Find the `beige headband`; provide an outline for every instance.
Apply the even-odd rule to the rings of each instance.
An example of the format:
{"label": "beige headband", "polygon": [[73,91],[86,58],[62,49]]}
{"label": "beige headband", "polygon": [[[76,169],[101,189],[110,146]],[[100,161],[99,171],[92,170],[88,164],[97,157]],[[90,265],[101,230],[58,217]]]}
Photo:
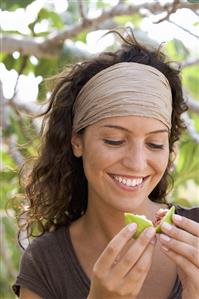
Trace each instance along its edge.
{"label": "beige headband", "polygon": [[113,65],[101,71],[94,76],[86,83],[77,96],[73,109],[73,131],[76,132],[98,121],[108,117],[125,116],[133,115],[134,116],[141,116],[154,118],[161,121],[170,129],[171,127],[172,97],[169,83],[166,77],[159,71],[155,68],[148,65],[131,62],[122,62]]}

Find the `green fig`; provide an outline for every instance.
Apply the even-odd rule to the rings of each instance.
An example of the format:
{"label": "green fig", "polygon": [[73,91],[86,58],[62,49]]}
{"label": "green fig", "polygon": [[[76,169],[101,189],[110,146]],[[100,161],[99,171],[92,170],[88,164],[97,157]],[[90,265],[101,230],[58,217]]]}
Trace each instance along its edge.
{"label": "green fig", "polygon": [[167,212],[163,218],[161,220],[159,224],[159,225],[156,226],[156,233],[160,233],[162,232],[161,229],[161,224],[164,222],[166,222],[170,224],[173,224],[172,216],[175,214],[175,206],[172,206]]}
{"label": "green fig", "polygon": [[[137,224],[137,229],[134,235],[133,236],[134,239],[137,239],[139,235],[143,232],[145,228],[154,226],[151,220],[149,220],[143,215],[138,215],[131,213],[124,213],[125,223],[125,224],[129,224],[133,222]],[[175,212],[175,206],[172,206],[167,212],[160,222],[156,227],[156,233],[161,233],[161,229],[160,227],[163,222],[168,222],[166,223],[172,224],[173,223],[172,218]]]}
{"label": "green fig", "polygon": [[145,228],[153,226],[153,225],[152,221],[148,220],[144,215],[137,215],[130,213],[125,213],[125,223],[128,224],[129,224],[133,222],[137,224],[137,229],[134,235],[133,236],[135,239],[140,235]]}

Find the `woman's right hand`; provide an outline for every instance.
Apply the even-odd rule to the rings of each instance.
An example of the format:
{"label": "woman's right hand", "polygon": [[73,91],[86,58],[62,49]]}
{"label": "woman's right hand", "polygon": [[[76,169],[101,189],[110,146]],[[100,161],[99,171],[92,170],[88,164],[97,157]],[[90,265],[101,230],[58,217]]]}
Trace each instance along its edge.
{"label": "woman's right hand", "polygon": [[[137,238],[126,252],[120,258],[120,254],[124,247],[132,237],[136,230],[136,224],[130,224],[122,229],[110,242],[98,259],[93,268],[93,273],[89,295],[87,299],[135,299],[139,293],[149,270],[152,260],[153,251],[155,242],[155,229],[151,227],[147,229]],[[115,262],[118,258],[119,256],[119,262]]]}

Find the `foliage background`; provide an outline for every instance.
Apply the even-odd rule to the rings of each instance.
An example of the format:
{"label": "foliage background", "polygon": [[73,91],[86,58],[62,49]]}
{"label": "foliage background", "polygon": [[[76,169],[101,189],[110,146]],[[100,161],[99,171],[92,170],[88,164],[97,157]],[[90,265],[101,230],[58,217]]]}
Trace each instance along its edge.
{"label": "foliage background", "polygon": [[168,197],[168,200],[189,207],[199,205],[199,89],[199,65],[198,28],[199,4],[188,1],[107,1],[92,0],[84,1],[58,0],[23,0],[17,1],[1,0],[1,42],[0,81],[1,103],[0,109],[1,115],[1,166],[0,170],[1,188],[0,214],[1,220],[1,270],[0,289],[2,299],[14,298],[10,286],[16,277],[21,251],[16,245],[16,238],[17,229],[15,218],[18,206],[7,205],[7,214],[5,208],[9,199],[21,191],[18,182],[18,172],[26,157],[37,155],[39,141],[40,119],[35,120],[29,116],[34,115],[44,109],[37,104],[43,103],[48,99],[50,92],[42,81],[61,70],[64,66],[87,58],[104,49],[113,50],[118,42],[111,36],[99,40],[99,37],[110,29],[120,26],[131,26],[138,41],[155,46],[166,40],[164,47],[166,54],[182,68],[182,80],[189,107],[189,112],[183,115],[188,125],[188,131],[183,136],[178,145],[179,150],[174,167],[175,189]]}

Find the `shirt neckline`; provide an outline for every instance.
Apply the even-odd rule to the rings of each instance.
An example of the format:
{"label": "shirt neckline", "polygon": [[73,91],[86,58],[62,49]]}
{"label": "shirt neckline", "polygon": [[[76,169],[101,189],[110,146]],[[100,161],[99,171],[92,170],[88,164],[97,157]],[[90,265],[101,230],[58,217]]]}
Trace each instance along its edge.
{"label": "shirt neckline", "polygon": [[70,234],[69,225],[66,229],[66,233],[65,235],[67,243],[68,253],[70,255],[71,261],[74,267],[77,272],[79,277],[85,288],[85,292],[86,290],[88,293],[90,286],[90,280],[84,270],[78,258],[73,245],[72,242]]}

